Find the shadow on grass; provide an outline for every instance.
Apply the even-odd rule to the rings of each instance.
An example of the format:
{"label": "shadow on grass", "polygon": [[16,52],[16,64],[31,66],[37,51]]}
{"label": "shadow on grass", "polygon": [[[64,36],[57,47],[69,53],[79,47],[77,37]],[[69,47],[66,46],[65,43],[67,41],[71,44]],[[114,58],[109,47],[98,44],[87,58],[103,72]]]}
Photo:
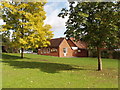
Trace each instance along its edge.
{"label": "shadow on grass", "polygon": [[[2,54],[2,59],[5,60],[9,60],[7,59],[12,60],[21,59],[23,59],[19,56],[14,55]],[[24,57],[24,59],[30,59],[25,57]]]}
{"label": "shadow on grass", "polygon": [[[24,68],[37,69],[39,69],[44,72],[51,73],[58,73],[60,71],[70,70],[68,71],[72,70],[91,70],[89,69],[80,68],[79,66],[74,66],[66,64],[55,63],[47,62],[40,62],[26,61],[21,60],[23,61],[14,61],[17,59],[22,59],[20,56],[10,55],[6,54],[2,54],[2,60],[3,58],[2,62],[4,63],[8,63],[7,64],[14,67],[15,68],[22,68],[20,69]],[[47,60],[42,60],[44,59],[40,60],[41,61],[49,61]],[[26,58],[26,56],[24,59],[29,59],[31,58]]]}
{"label": "shadow on grass", "polygon": [[39,69],[44,72],[51,73],[58,73],[59,71],[70,70],[85,70],[81,68],[74,68],[73,66],[65,64],[54,63],[42,62],[35,62],[21,61],[1,61],[4,63],[8,63],[9,65],[14,67],[15,68],[26,68],[35,69]]}

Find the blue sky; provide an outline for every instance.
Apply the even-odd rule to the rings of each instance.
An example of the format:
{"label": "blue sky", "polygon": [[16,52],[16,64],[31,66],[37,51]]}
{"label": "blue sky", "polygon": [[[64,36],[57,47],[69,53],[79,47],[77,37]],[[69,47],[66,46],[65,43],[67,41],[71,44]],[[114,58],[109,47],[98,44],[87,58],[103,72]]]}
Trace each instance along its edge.
{"label": "blue sky", "polygon": [[50,24],[52,27],[51,31],[52,29],[54,36],[54,38],[64,37],[65,36],[64,33],[66,29],[65,26],[65,22],[67,21],[67,17],[64,19],[60,17],[58,17],[58,15],[60,12],[62,8],[68,8],[68,3],[66,2],[48,2],[45,6],[45,10],[47,14],[46,15],[47,17],[45,21],[46,24]]}
{"label": "blue sky", "polygon": [[[51,31],[53,31],[54,37],[52,38],[57,38],[66,36],[64,34],[64,33],[66,29],[65,26],[65,22],[67,21],[68,17],[67,17],[64,19],[60,17],[58,17],[58,15],[60,12],[62,8],[68,8],[68,2],[64,0],[59,0],[55,2],[55,0],[48,0],[48,2],[44,7],[45,10],[47,14],[46,15],[47,17],[45,21],[45,24],[50,24],[52,27]],[[0,21],[0,25],[4,24],[4,23],[1,19]]]}

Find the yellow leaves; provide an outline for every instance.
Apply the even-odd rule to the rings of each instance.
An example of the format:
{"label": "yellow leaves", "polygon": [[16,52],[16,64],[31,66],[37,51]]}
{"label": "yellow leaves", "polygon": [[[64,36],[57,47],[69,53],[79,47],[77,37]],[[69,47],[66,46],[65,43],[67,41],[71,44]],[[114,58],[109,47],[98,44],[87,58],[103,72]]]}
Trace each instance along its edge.
{"label": "yellow leaves", "polygon": [[15,9],[16,7],[12,5],[7,2],[3,2],[2,4],[2,8],[6,7],[10,9],[11,13],[14,14],[14,12],[18,11]]}
{"label": "yellow leaves", "polygon": [[27,12],[25,14],[26,19],[27,18],[32,18],[32,14]]}
{"label": "yellow leaves", "polygon": [[36,48],[38,48],[38,45],[35,45]]}
{"label": "yellow leaves", "polygon": [[50,45],[50,42],[48,41],[46,41],[46,44]]}
{"label": "yellow leaves", "polygon": [[18,11],[19,14],[25,14],[26,12],[22,10],[23,11]]}
{"label": "yellow leaves", "polygon": [[6,25],[2,25],[2,31],[7,31],[8,29],[12,29],[13,27],[9,25],[5,24]]}
{"label": "yellow leaves", "polygon": [[38,13],[42,16],[45,16],[46,12],[44,11],[42,11]]}
{"label": "yellow leaves", "polygon": [[24,6],[24,8],[30,5],[27,5],[29,4],[23,3],[19,5],[18,4],[17,9],[23,8]]}
{"label": "yellow leaves", "polygon": [[43,47],[47,47],[49,45],[45,45],[44,43]]}
{"label": "yellow leaves", "polygon": [[29,48],[31,48],[31,46],[26,47]]}
{"label": "yellow leaves", "polygon": [[1,28],[0,31],[1,32],[7,31],[7,29],[5,28]]}
{"label": "yellow leaves", "polygon": [[34,38],[32,37],[31,36],[30,42],[34,43],[32,42],[34,42]]}
{"label": "yellow leaves", "polygon": [[21,37],[19,40],[20,44],[24,45],[28,43],[23,39]]}
{"label": "yellow leaves", "polygon": [[8,2],[4,2],[2,3],[3,7],[10,7],[10,4],[6,3]]}
{"label": "yellow leaves", "polygon": [[0,10],[4,7],[0,5]]}
{"label": "yellow leaves", "polygon": [[44,26],[45,31],[46,30],[51,29],[53,27],[51,25],[47,24]]}
{"label": "yellow leaves", "polygon": [[[18,5],[6,3],[2,4],[4,5],[0,7],[3,8],[5,7],[10,9],[7,9],[9,10],[7,11],[12,13],[8,13],[8,15],[10,19],[10,20],[14,20],[13,21],[9,21],[9,20],[7,21],[6,26],[2,31],[12,29],[10,28],[14,29],[13,36],[15,38],[14,43],[15,43],[19,46],[25,48],[29,48],[33,47],[36,48],[41,47],[45,47],[51,43],[48,40],[52,38],[53,36],[52,31],[49,30],[52,28],[51,26],[47,24],[48,25],[44,25],[44,21],[46,17],[46,12],[44,11],[44,7],[43,7],[45,3],[43,2],[30,2],[28,3],[22,3]],[[7,20],[9,18],[7,16],[7,19],[5,16],[4,20]],[[12,18],[14,19],[11,19]],[[23,19],[25,20],[22,20]]]}

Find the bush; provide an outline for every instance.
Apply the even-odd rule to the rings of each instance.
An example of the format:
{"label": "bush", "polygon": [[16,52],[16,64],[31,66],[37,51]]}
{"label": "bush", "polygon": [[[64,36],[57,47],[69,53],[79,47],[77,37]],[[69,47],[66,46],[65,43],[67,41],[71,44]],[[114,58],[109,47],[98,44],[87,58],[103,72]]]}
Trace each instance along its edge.
{"label": "bush", "polygon": [[[109,58],[120,59],[120,51],[112,51],[114,50],[111,51],[107,50],[103,50],[101,53],[101,57],[104,58]],[[97,51],[95,50],[90,50],[90,55],[88,56],[93,57],[97,57]],[[110,54],[110,52],[111,52],[111,53]]]}
{"label": "bush", "polygon": [[[108,58],[109,56],[109,54],[107,50],[105,50],[101,52],[101,57],[104,58]],[[95,50],[90,50],[90,55],[88,56],[93,57],[97,57],[97,51]]]}
{"label": "bush", "polygon": [[113,54],[112,54],[114,59],[120,59],[120,51],[114,51]]}

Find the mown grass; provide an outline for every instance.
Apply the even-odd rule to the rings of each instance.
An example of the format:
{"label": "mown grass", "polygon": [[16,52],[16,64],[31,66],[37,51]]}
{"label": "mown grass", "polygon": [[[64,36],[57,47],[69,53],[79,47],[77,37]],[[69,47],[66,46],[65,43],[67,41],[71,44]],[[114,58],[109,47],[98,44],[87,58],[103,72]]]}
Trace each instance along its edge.
{"label": "mown grass", "polygon": [[2,82],[3,88],[118,88],[118,61],[120,60],[112,59],[102,59],[103,63],[103,71],[97,71],[97,59],[95,58],[62,58],[49,56],[45,56],[32,54],[25,54],[25,58],[23,59],[20,58],[20,54],[4,53],[2,55]]}

